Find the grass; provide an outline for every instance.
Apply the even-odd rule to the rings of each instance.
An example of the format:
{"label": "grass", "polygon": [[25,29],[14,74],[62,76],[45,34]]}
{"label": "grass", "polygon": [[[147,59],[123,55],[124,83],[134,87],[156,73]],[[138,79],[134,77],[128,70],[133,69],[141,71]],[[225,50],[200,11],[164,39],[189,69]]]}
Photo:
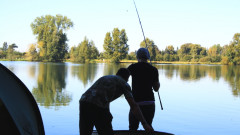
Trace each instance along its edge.
{"label": "grass", "polygon": [[[151,61],[151,63],[156,64],[208,64],[221,65],[221,62],[213,62],[215,63],[209,62],[190,62],[176,61],[169,62],[167,61]],[[137,60],[122,60],[119,62],[124,63],[137,63]]]}

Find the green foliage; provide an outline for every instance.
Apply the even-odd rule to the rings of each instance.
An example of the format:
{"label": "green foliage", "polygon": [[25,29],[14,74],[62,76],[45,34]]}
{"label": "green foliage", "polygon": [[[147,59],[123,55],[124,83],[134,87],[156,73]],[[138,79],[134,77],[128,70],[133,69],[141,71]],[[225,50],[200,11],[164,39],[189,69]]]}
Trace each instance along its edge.
{"label": "green foliage", "polygon": [[6,59],[7,55],[7,51],[8,47],[7,42],[5,42],[4,41],[3,46],[4,47],[0,48],[0,59]]}
{"label": "green foliage", "polygon": [[163,57],[164,61],[170,61],[170,54],[166,53],[166,55],[165,53]]}
{"label": "green foliage", "polygon": [[35,44],[31,44],[29,49],[25,56],[26,59],[32,61],[38,61],[39,59],[39,55],[36,48],[37,45]]}
{"label": "green foliage", "polygon": [[5,52],[7,51],[8,47],[8,46],[7,42],[4,42],[3,44],[2,51]]}
{"label": "green foliage", "polygon": [[127,55],[127,59],[130,60],[137,60],[136,55],[136,53],[135,52],[131,52]]}
{"label": "green foliage", "polygon": [[73,22],[65,16],[59,15],[54,16],[48,15],[45,16],[37,17],[31,25],[32,30],[34,35],[37,35],[38,42],[41,42],[41,46],[39,46],[39,49],[42,59],[46,61],[52,61],[54,62],[59,61],[63,61],[63,60],[68,49],[68,46],[66,42],[67,41],[67,37],[65,33],[63,32],[73,27]]}
{"label": "green foliage", "polygon": [[[136,60],[136,55],[134,52],[128,53],[129,50],[128,39],[125,29],[119,30],[118,28],[114,28],[112,32],[107,32],[105,36],[103,47],[105,52],[99,52],[95,45],[93,41],[89,41],[85,36],[84,40],[77,46],[72,47],[68,53],[67,37],[65,32],[73,26],[72,21],[65,16],[58,15],[54,16],[47,15],[45,16],[37,17],[31,25],[32,30],[34,35],[37,35],[38,43],[31,45],[27,53],[26,54],[15,51],[18,45],[14,44],[9,45],[5,41],[0,49],[0,59],[7,59],[11,60],[22,59],[24,54],[27,60],[36,61],[54,61],[52,62],[62,61],[70,58],[71,61],[76,62],[89,62],[95,59],[108,59],[105,61],[118,62],[124,59],[132,60]],[[240,65],[240,32],[233,35],[233,39],[228,45],[220,46],[220,44],[216,44],[207,49],[198,44],[188,43],[181,45],[179,49],[174,49],[173,45],[166,46],[165,50],[160,51],[153,41],[148,38],[140,43],[140,47],[147,48],[150,54],[151,60],[164,61],[175,61],[198,62],[220,62],[223,64],[236,65]]]}
{"label": "green foliage", "polygon": [[211,62],[211,58],[208,56],[200,58],[199,62]]}
{"label": "green foliage", "polygon": [[103,47],[105,51],[103,56],[107,59],[110,59],[113,55],[114,49],[112,43],[112,38],[110,32],[107,32],[105,37]]}
{"label": "green foliage", "polygon": [[121,60],[126,58],[129,50],[129,46],[127,44],[128,38],[126,34],[125,29],[122,29],[120,32],[118,28],[114,28],[112,32],[112,36],[110,32],[107,32],[105,37],[103,46],[104,50],[104,56],[106,59],[110,59],[113,62],[119,62]]}
{"label": "green foliage", "polygon": [[192,58],[192,56],[190,55],[186,55],[183,57],[183,61],[185,61],[190,62]]}
{"label": "green foliage", "polygon": [[240,33],[236,33],[233,38],[233,39],[228,46],[227,45],[224,49],[225,53],[224,51],[224,56],[227,56],[230,64],[235,64],[233,65],[239,64],[240,52]]}
{"label": "green foliage", "polygon": [[88,62],[93,59],[97,59],[98,55],[99,57],[99,52],[97,48],[96,48],[94,43],[93,41],[89,41],[86,36],[83,41],[76,47],[72,47],[70,53],[70,57],[71,61],[76,62],[78,62],[83,63]]}
{"label": "green foliage", "polygon": [[218,45],[213,45],[213,46],[209,48],[208,53],[209,56],[214,56],[212,57],[218,56],[222,55],[221,54],[222,49],[220,45],[221,44],[216,44]]}
{"label": "green foliage", "polygon": [[10,45],[9,46],[7,50],[7,58],[12,61],[12,60],[16,59],[16,56],[14,52],[15,52],[15,48],[18,48],[18,46],[14,43]]}
{"label": "green foliage", "polygon": [[146,38],[146,42],[144,41],[141,42],[140,45],[141,48],[147,48],[149,52],[151,60],[156,60],[156,57],[157,53],[161,53],[160,52],[158,48],[155,44],[153,40],[151,40],[148,38]]}
{"label": "green foliage", "polygon": [[166,53],[172,55],[176,54],[176,51],[175,51],[173,46],[171,45],[170,45],[166,47],[165,52]]}
{"label": "green foliage", "polygon": [[221,64],[228,65],[229,63],[228,57],[224,56],[222,56]]}
{"label": "green foliage", "polygon": [[211,62],[221,62],[221,56],[214,56],[216,57],[211,57]]}
{"label": "green foliage", "polygon": [[192,62],[193,61],[198,61],[199,58],[196,56],[200,56],[203,57],[207,55],[206,50],[206,48],[202,47],[200,47],[202,46],[198,44],[186,43],[187,44],[183,44],[180,48],[177,53],[178,53],[179,59],[182,61],[191,61],[190,57],[191,58],[193,58]]}

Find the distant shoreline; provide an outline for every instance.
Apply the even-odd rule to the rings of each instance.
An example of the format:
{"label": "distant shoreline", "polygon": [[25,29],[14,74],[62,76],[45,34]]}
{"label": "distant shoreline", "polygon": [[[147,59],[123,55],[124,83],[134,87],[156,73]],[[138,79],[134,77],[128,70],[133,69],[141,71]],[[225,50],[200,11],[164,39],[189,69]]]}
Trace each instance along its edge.
{"label": "distant shoreline", "polygon": [[[205,65],[203,64],[218,65],[224,65],[219,62],[211,63],[213,62],[188,62],[174,61],[168,62],[170,61],[151,61],[152,64],[200,64]],[[93,60],[88,63],[112,63],[108,60]],[[137,60],[120,60],[122,61],[118,62],[119,63],[137,63]],[[0,59],[0,61],[11,61],[11,60],[5,59]],[[27,61],[29,60],[20,59],[22,60],[12,60],[13,61]],[[71,62],[73,61],[68,60],[66,60],[64,61],[62,62]],[[30,62],[36,62],[38,61],[28,61]],[[72,62],[74,63],[78,63],[79,62]]]}

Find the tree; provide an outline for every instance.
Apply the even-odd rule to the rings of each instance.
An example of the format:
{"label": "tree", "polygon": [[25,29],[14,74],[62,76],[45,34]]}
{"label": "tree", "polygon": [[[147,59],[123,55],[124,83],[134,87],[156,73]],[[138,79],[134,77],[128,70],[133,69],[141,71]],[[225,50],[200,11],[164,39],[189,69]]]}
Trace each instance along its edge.
{"label": "tree", "polygon": [[4,42],[3,44],[2,51],[5,52],[7,51],[8,47],[8,46],[7,42]]}
{"label": "tree", "polygon": [[167,46],[165,49],[165,53],[163,57],[164,60],[167,61],[175,61],[175,56],[176,58],[175,54],[176,56],[176,51],[175,51],[173,46],[171,45]]}
{"label": "tree", "polygon": [[128,57],[128,60],[137,60],[136,55],[136,53],[134,52],[130,52],[127,57]]}
{"label": "tree", "polygon": [[196,57],[194,56],[200,55],[200,53],[202,49],[202,47],[198,44],[191,44],[190,47],[191,48],[190,53],[191,54],[194,59]]}
{"label": "tree", "polygon": [[65,33],[65,31],[73,27],[73,22],[65,16],[59,15],[54,16],[48,15],[45,16],[37,17],[31,25],[32,30],[34,35],[37,35],[37,39],[39,44],[40,58],[41,56],[43,60],[50,61],[63,61],[63,60],[68,49],[68,46],[66,42],[67,41],[67,37]]}
{"label": "tree", "polygon": [[240,33],[236,33],[235,35],[234,33],[233,39],[228,46],[226,52],[226,56],[227,56],[230,63],[231,64],[236,64],[234,65],[239,64],[240,64]]}
{"label": "tree", "polygon": [[200,61],[198,60],[202,57],[205,57],[207,53],[206,52],[206,48],[202,47],[200,46],[202,45],[190,43],[186,43],[186,44],[181,45],[180,49],[177,52],[178,55],[181,61]]}
{"label": "tree", "polygon": [[70,53],[70,59],[75,62],[79,62],[83,63],[88,62],[93,59],[95,59],[99,56],[99,52],[97,48],[96,48],[94,43],[93,41],[89,41],[86,36],[83,41],[76,47],[72,47]]}
{"label": "tree", "polygon": [[127,43],[128,39],[125,31],[123,28],[120,32],[118,28],[114,28],[113,32],[112,33],[112,38],[113,38],[112,42],[114,53],[113,51],[113,56],[111,60],[114,62],[118,62],[122,59],[126,58],[126,56],[128,53],[129,48],[128,47]]}
{"label": "tree", "polygon": [[128,39],[127,35],[124,28],[120,32],[118,28],[114,28],[112,32],[112,37],[110,32],[106,33],[106,35],[104,41],[104,46],[103,44],[104,50],[104,54],[105,58],[111,59],[112,62],[118,62],[123,59],[126,58],[129,50],[129,46],[127,44]]}
{"label": "tree", "polygon": [[149,52],[151,60],[156,60],[156,55],[159,49],[158,48],[155,44],[153,40],[151,40],[148,38],[146,38],[146,44],[145,41],[143,41],[140,43],[140,47],[143,48],[147,48]]}
{"label": "tree", "polygon": [[112,33],[113,42],[112,40],[113,50],[113,58],[112,56],[111,61],[115,62],[119,62],[120,60],[120,32],[118,28],[114,28],[113,32]]}
{"label": "tree", "polygon": [[107,32],[105,37],[103,47],[105,51],[104,52],[104,57],[108,59],[111,58],[112,58],[114,50],[112,43],[112,38],[110,32]]}
{"label": "tree", "polygon": [[182,45],[181,46],[178,52],[180,56],[189,55],[190,55],[191,47],[190,45],[193,43],[187,43]]}
{"label": "tree", "polygon": [[7,52],[7,56],[9,60],[13,60],[15,57],[14,56],[14,52],[15,50],[14,49],[19,47],[14,43],[10,45],[9,46]]}
{"label": "tree", "polygon": [[128,53],[129,49],[129,45],[127,45],[128,38],[126,34],[125,29],[122,29],[120,33],[120,42],[119,49],[120,55],[120,59],[125,59]]}
{"label": "tree", "polygon": [[8,46],[6,41],[5,43],[4,41],[3,46],[4,47],[0,48],[0,58],[6,58],[7,54],[7,52]]}
{"label": "tree", "polygon": [[220,45],[220,44],[215,45],[217,44],[214,45],[208,49],[208,55],[210,56],[217,57],[215,56],[220,56],[221,54],[222,49]]}
{"label": "tree", "polygon": [[36,44],[31,44],[27,53],[26,54],[26,59],[31,60],[31,61],[38,60],[38,54],[36,48]]}
{"label": "tree", "polygon": [[[220,45],[220,44],[215,45],[217,44],[214,45],[208,49],[208,56],[210,57],[212,62],[220,62],[221,61],[221,57],[222,49]],[[225,61],[227,60],[223,60]],[[227,62],[223,62],[225,63]]]}
{"label": "tree", "polygon": [[90,53],[91,51],[90,59],[97,59],[99,55],[99,52],[95,45],[96,44],[92,41],[91,40],[89,44],[90,46]]}
{"label": "tree", "polygon": [[171,45],[167,46],[165,49],[165,53],[172,55],[174,55],[176,53],[173,46]]}

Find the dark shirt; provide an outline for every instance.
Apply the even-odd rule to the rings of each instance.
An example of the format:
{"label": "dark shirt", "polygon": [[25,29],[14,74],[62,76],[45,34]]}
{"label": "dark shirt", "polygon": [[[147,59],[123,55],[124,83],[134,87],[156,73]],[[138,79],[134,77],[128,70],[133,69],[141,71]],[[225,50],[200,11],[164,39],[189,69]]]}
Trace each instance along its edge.
{"label": "dark shirt", "polygon": [[127,82],[119,76],[115,75],[107,75],[109,76],[104,76],[98,79],[82,96],[80,100],[81,101],[82,101],[94,104],[102,108],[109,108],[109,104],[114,100],[124,94],[125,98],[133,98],[131,91],[131,88]]}
{"label": "dark shirt", "polygon": [[154,82],[159,82],[158,75],[159,77],[157,68],[153,67],[151,64],[143,62],[137,62],[139,63],[132,64],[127,68],[130,70],[132,78],[132,92],[134,99],[136,102],[147,101],[154,101],[154,96],[152,87]]}

